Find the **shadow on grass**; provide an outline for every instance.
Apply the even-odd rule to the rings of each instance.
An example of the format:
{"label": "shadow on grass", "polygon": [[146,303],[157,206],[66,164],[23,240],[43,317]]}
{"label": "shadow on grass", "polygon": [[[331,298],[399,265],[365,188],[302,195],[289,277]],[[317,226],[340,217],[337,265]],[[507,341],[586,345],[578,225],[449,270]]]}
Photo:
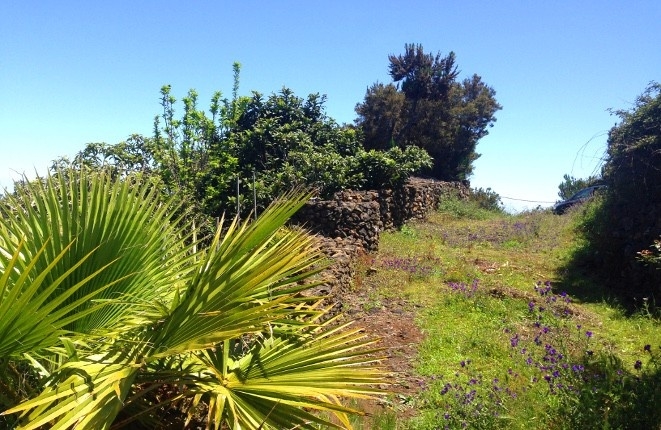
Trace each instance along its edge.
{"label": "shadow on grass", "polygon": [[658,321],[661,321],[661,305],[655,302],[653,293],[642,288],[633,280],[622,278],[607,272],[603,269],[605,264],[598,253],[587,245],[576,250],[565,266],[558,269],[558,279],[556,287],[570,294],[581,302],[596,303],[606,303],[623,311],[623,315],[627,317],[638,315],[642,312]]}
{"label": "shadow on grass", "polygon": [[603,355],[592,362],[586,364],[585,386],[580,389],[575,399],[560,406],[559,415],[562,420],[558,428],[651,429],[661,429],[661,409],[659,405],[661,401],[661,345],[649,345],[645,352],[651,355],[649,362],[645,366],[638,360],[629,371],[620,359],[611,355]]}

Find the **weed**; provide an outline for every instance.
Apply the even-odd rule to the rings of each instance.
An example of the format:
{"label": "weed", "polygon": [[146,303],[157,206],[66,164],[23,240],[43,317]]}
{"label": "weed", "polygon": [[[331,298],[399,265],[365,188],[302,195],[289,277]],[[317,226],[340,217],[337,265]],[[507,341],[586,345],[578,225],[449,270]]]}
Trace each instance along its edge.
{"label": "weed", "polygon": [[401,225],[400,231],[403,235],[408,237],[415,238],[417,237],[415,230],[410,226],[406,224],[405,223],[402,227]]}

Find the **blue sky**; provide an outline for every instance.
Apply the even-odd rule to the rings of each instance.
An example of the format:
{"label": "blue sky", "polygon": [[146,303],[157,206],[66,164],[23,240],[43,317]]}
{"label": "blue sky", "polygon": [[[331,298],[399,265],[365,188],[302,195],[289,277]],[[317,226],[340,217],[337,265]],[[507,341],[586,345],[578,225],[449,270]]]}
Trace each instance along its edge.
{"label": "blue sky", "polygon": [[60,156],[72,156],[89,142],[119,143],[133,133],[151,134],[153,117],[159,113],[159,87],[171,84],[173,95],[179,99],[191,88],[197,89],[201,106],[206,107],[214,90],[231,95],[233,61],[242,63],[240,94],[256,90],[269,95],[287,85],[300,97],[316,92],[327,95],[327,114],[341,123],[355,120],[354,106],[363,100],[367,87],[376,82],[389,82],[387,55],[404,53],[404,43],[421,43],[427,52],[455,52],[462,78],[475,73],[496,90],[496,98],[503,107],[489,136],[480,141],[477,150],[483,155],[476,163],[471,186],[495,189],[509,209],[548,205],[557,199],[558,186],[564,173],[583,178],[598,171],[605,149],[607,131],[618,121],[606,110],[628,108],[650,81],[661,79],[661,4],[658,0],[628,1],[346,1],[322,2],[308,1],[139,1],[3,1],[0,10],[0,187],[9,187],[18,172],[44,172],[50,161]]}

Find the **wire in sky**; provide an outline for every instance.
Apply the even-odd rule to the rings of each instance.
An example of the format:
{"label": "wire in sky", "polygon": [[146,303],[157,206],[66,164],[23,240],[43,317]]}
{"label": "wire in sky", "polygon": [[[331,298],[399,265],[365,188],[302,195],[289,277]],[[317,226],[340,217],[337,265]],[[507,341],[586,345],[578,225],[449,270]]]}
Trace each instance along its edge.
{"label": "wire in sky", "polygon": [[534,203],[546,203],[551,204],[556,202],[544,201],[537,201],[522,199],[514,198],[503,196],[499,196],[501,199],[505,199],[519,201]]}

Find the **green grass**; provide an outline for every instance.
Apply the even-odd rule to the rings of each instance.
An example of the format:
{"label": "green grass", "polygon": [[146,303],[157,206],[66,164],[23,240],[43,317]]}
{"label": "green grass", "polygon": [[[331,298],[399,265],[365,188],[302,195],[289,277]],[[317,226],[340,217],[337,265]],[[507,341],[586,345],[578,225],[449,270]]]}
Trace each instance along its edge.
{"label": "green grass", "polygon": [[588,277],[568,272],[569,262],[581,243],[576,229],[580,226],[579,211],[560,217],[539,210],[514,216],[486,211],[473,204],[451,201],[423,221],[411,222],[399,231],[382,234],[379,252],[370,263],[378,273],[359,281],[374,286],[369,301],[380,304],[382,298],[397,297],[407,300],[417,309],[416,321],[426,338],[419,347],[416,372],[427,380],[427,388],[407,403],[417,412],[413,419],[392,421],[392,414],[381,428],[398,429],[473,428],[558,429],[591,428],[661,428],[661,322],[645,307],[633,314],[624,310],[610,294]]}

